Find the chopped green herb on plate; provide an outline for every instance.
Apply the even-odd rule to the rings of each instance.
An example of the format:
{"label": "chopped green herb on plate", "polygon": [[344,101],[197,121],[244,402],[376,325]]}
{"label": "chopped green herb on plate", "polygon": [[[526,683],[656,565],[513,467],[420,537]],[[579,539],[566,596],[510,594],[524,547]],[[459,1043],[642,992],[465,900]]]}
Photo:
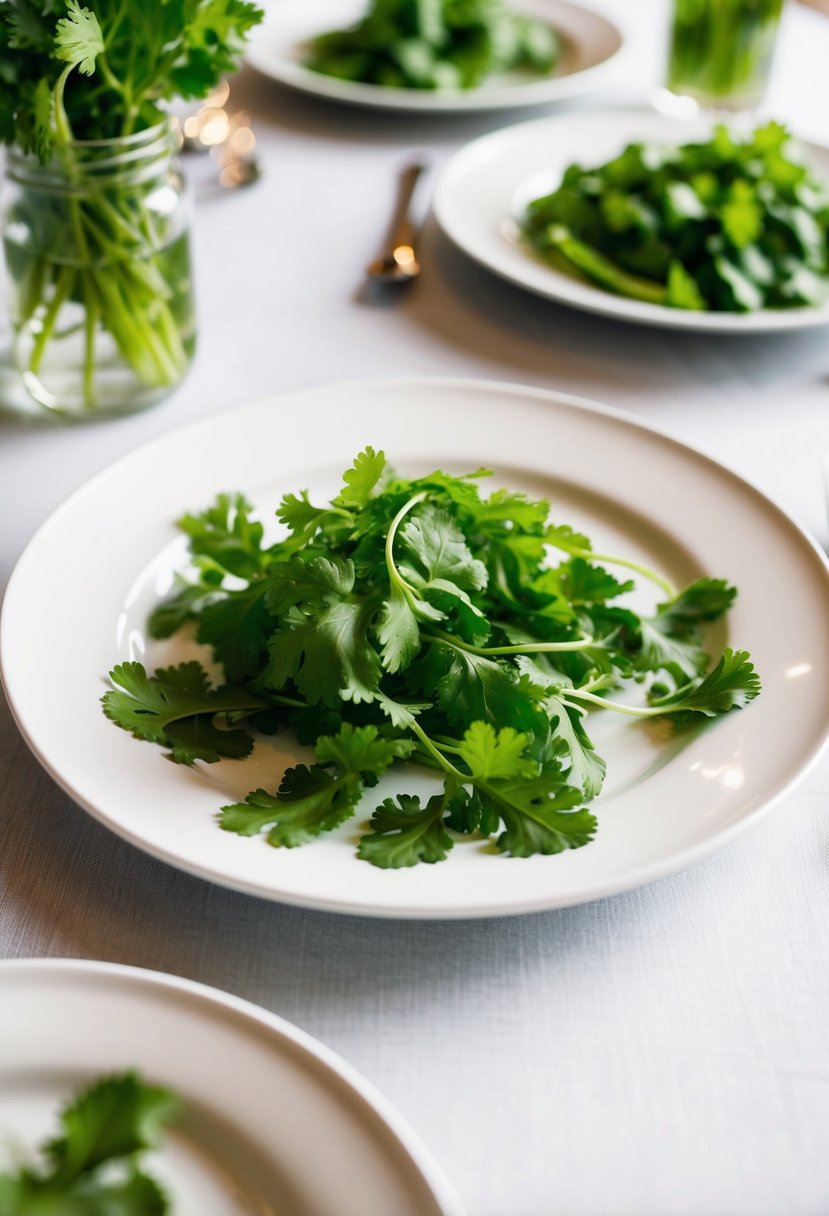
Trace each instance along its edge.
{"label": "chopped green herb on plate", "polygon": [[610,292],[643,302],[692,311],[736,312],[821,306],[829,299],[829,186],[801,159],[785,127],[769,122],[744,138],[721,125],[704,141],[677,146],[639,142],[628,144],[621,153],[598,167],[568,166],[558,189],[528,203],[522,225],[526,241],[555,267],[583,277]]}
{"label": "chopped green herb on plate", "polygon": [[520,67],[540,75],[549,74],[560,55],[560,44],[554,29],[544,21],[515,11],[499,0],[373,0],[366,13],[354,27],[320,34],[313,39],[306,66],[324,75],[391,88],[450,90],[474,88],[492,74]]}

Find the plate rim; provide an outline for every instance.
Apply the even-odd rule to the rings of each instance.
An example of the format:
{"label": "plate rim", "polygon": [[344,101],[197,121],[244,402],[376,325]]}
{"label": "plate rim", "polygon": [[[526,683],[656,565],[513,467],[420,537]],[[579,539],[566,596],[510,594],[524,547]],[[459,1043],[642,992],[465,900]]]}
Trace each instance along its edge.
{"label": "plate rim", "polygon": [[[649,328],[728,337],[750,337],[765,334],[786,333],[829,325],[829,300],[820,307],[811,306],[789,309],[763,309],[748,313],[681,310],[618,296],[591,283],[573,279],[573,283],[591,290],[589,298],[574,297],[568,290],[569,277],[551,267],[549,285],[529,281],[518,271],[494,261],[472,243],[448,216],[453,181],[464,161],[471,160],[488,144],[507,143],[521,133],[588,122],[598,127],[609,120],[623,119],[632,123],[645,118],[681,129],[684,121],[641,106],[625,105],[614,109],[582,110],[548,114],[520,121],[479,136],[461,146],[441,166],[432,195],[431,210],[441,231],[454,247],[489,273],[541,299],[590,315]],[[805,148],[814,148],[825,155],[829,150],[807,139],[797,140]],[[531,255],[524,250],[527,260],[532,262]],[[506,239],[499,233],[498,242]],[[510,219],[506,211],[502,218]]]}
{"label": "plate rim", "polygon": [[358,1114],[365,1128],[369,1115],[396,1141],[396,1147],[422,1178],[442,1216],[465,1216],[465,1210],[454,1187],[420,1137],[389,1100],[345,1058],[311,1034],[278,1014],[226,990],[175,974],[118,962],[68,957],[31,957],[0,959],[0,990],[8,977],[54,973],[91,980],[95,977],[103,977],[160,994],[160,1002],[173,993],[190,998],[193,1010],[206,1010],[209,1018],[218,1008],[235,1015],[234,1035],[246,1025],[265,1031],[271,1040],[301,1062],[303,1072],[312,1067],[323,1074],[328,1084],[334,1086],[338,1095],[348,1101],[352,1114]]}
{"label": "plate rim", "polygon": [[816,562],[829,589],[829,559],[809,532],[763,489],[699,447],[684,440],[663,427],[618,408],[579,395],[503,381],[471,377],[412,376],[349,379],[278,391],[177,427],[129,451],[82,484],[49,514],[27,543],[14,565],[0,608],[0,678],[13,718],[30,750],[59,787],[100,824],[141,851],[191,875],[226,888],[287,905],[339,914],[393,920],[466,920],[530,914],[583,904],[635,889],[684,870],[727,845],[773,810],[810,773],[829,746],[829,718],[800,768],[783,780],[779,787],[744,816],[707,839],[664,858],[594,882],[590,893],[561,896],[552,891],[550,899],[513,899],[494,908],[491,903],[432,907],[377,902],[366,904],[351,898],[346,905],[340,899],[280,891],[218,872],[210,865],[194,862],[165,847],[148,844],[145,839],[108,817],[106,811],[85,797],[48,761],[21,716],[6,675],[10,606],[41,533],[59,524],[61,514],[132,460],[140,460],[171,441],[209,431],[213,425],[238,413],[251,413],[322,394],[370,390],[415,389],[504,393],[608,418],[693,457],[755,498],[792,532]]}
{"label": "plate rim", "polygon": [[268,10],[262,26],[254,30],[245,50],[244,62],[265,77],[279,84],[326,101],[367,109],[402,112],[421,115],[458,115],[524,109],[565,101],[603,87],[620,72],[630,51],[631,39],[626,22],[588,4],[574,3],[570,0],[551,0],[557,7],[578,10],[603,23],[617,40],[617,47],[604,59],[586,68],[567,74],[491,90],[489,94],[472,89],[453,94],[373,85],[363,82],[344,81],[318,73],[291,59],[278,57],[275,65],[268,55],[259,51],[258,45],[273,10]]}

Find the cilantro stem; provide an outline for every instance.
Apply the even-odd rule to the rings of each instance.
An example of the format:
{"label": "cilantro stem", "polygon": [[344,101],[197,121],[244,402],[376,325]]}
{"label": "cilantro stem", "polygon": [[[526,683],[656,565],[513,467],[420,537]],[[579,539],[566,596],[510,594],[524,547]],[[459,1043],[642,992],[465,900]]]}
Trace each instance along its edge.
{"label": "cilantro stem", "polygon": [[[562,695],[562,699],[566,704],[569,698],[573,697],[621,714],[643,718],[655,717],[680,710],[684,707],[680,704],[663,708],[634,707],[600,697],[583,689],[568,688]],[[579,708],[577,705],[572,708]]]}
{"label": "cilantro stem", "polygon": [[675,598],[677,592],[675,586],[668,580],[652,569],[635,561],[609,554],[599,553],[573,545],[568,545],[547,536],[547,543],[554,547],[575,557],[579,557],[590,562],[601,562],[622,567],[639,574],[659,587],[671,599]]}
{"label": "cilantro stem", "polygon": [[414,718],[410,724],[410,728],[416,736],[428,754],[432,756],[438,764],[445,772],[458,778],[462,781],[468,781],[469,777],[451,764]]}
{"label": "cilantro stem", "polygon": [[402,506],[393,519],[386,537],[385,548],[385,561],[392,586],[396,586],[414,609],[414,602],[417,597],[415,589],[401,575],[394,560],[393,549],[395,537],[400,524],[407,514],[419,503],[428,498],[428,491],[423,490],[413,496]]}
{"label": "cilantro stem", "polygon": [[626,568],[643,576],[663,590],[669,599],[674,599],[677,593],[676,587],[672,583],[657,572],[644,565],[628,559],[599,553],[592,553],[588,555],[588,560],[604,562]]}
{"label": "cilantro stem", "polygon": [[64,266],[59,272],[52,297],[41,323],[41,327],[33,346],[29,361],[29,369],[34,375],[38,373],[47,346],[52,335],[59,312],[70,292],[74,279],[74,270],[69,266]]}
{"label": "cilantro stem", "polygon": [[505,655],[516,655],[538,653],[572,652],[586,649],[594,644],[594,639],[588,636],[563,642],[533,642],[522,644],[493,647],[477,647],[462,640],[454,635],[450,635],[438,630],[434,630],[423,636],[430,640],[438,640],[456,649],[482,657]]}

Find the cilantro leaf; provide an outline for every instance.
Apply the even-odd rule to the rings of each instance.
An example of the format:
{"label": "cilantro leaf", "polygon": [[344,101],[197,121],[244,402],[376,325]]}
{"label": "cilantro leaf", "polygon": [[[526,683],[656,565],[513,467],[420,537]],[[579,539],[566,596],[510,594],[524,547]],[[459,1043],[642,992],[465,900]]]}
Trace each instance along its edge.
{"label": "cilantro leaf", "polygon": [[80,7],[78,0],[68,0],[67,7],[68,15],[57,22],[55,41],[55,57],[66,62],[85,75],[92,75],[95,70],[95,62],[98,55],[104,52],[104,42],[97,16],[90,9]]}
{"label": "cilantro leaf", "polygon": [[531,779],[513,779],[497,782],[476,782],[476,788],[483,807],[504,821],[504,830],[496,841],[497,849],[516,857],[528,857],[535,854],[549,855],[586,845],[595,835],[597,818],[584,809],[572,810],[584,800],[581,792],[564,784],[560,773],[554,769]]}
{"label": "cilantro leaf", "polygon": [[221,575],[216,579],[214,575],[203,573],[199,582],[190,582],[180,574],[176,576],[176,592],[155,606],[147,623],[151,638],[162,639],[170,637],[180,629],[187,621],[198,618],[207,605],[224,597],[225,593],[221,587]]}
{"label": "cilantro leaf", "polygon": [[358,846],[358,856],[378,867],[386,869],[409,867],[421,862],[432,864],[446,859],[454,843],[443,824],[447,798],[446,792],[430,797],[424,808],[420,806],[420,797],[401,794],[396,799],[388,798],[375,810],[370,821],[371,833],[360,838]]}
{"label": "cilantro leaf", "polygon": [[158,1146],[164,1126],[181,1116],[181,1103],[170,1090],[145,1084],[134,1071],[100,1079],[75,1097],[61,1113],[62,1134],[43,1147],[44,1166],[22,1168],[17,1175],[0,1175],[0,1216],[166,1216],[170,1209],[167,1198],[156,1181],[139,1170],[137,1162],[141,1152]]}
{"label": "cilantro leaf", "polygon": [[443,508],[426,505],[405,521],[399,531],[399,543],[405,557],[398,562],[401,573],[421,591],[427,591],[433,582],[450,583],[465,591],[483,589],[487,584],[488,576],[485,564],[473,557],[463,533],[453,522],[448,512]]}
{"label": "cilantro leaf", "polygon": [[743,708],[762,691],[760,679],[746,651],[726,648],[714,668],[708,674],[681,687],[672,694],[652,700],[653,707],[681,718],[689,715],[696,714],[712,717],[735,708]]}
{"label": "cilantro leaf", "polygon": [[352,466],[344,474],[344,486],[333,502],[352,508],[360,508],[366,505],[381,479],[386,469],[386,459],[383,451],[375,451],[372,447],[368,446],[356,456]]}
{"label": "cilantro leaf", "polygon": [[641,618],[636,627],[641,643],[641,649],[636,661],[638,668],[651,671],[667,670],[680,682],[684,679],[692,679],[705,669],[708,657],[702,646],[697,626],[698,622],[715,620],[728,610],[736,595],[736,590],[723,580],[704,578],[694,582],[671,600],[659,605],[654,616]]}
{"label": "cilantro leaf", "polygon": [[641,645],[636,661],[637,669],[654,672],[664,669],[680,681],[692,678],[705,668],[709,658],[701,645],[696,630],[686,628],[678,631],[671,617],[658,614],[652,618],[640,618],[638,629]]}
{"label": "cilantro leaf", "polygon": [[524,754],[531,738],[507,726],[496,732],[490,723],[476,720],[466,731],[458,749],[460,757],[467,765],[473,778],[480,778],[485,780],[535,776],[538,766],[527,759]]}
{"label": "cilantro leaf", "polygon": [[365,779],[369,777],[377,778],[383,774],[395,760],[410,756],[414,741],[382,738],[375,726],[356,727],[346,721],[337,734],[319,737],[315,747],[315,756],[321,765],[336,764],[341,770],[360,774]]}
{"label": "cilantro leaf", "polygon": [[380,659],[367,637],[374,610],[374,604],[344,600],[330,606],[314,617],[306,617],[296,609],[291,609],[285,616],[286,627],[272,635],[269,645],[269,663],[265,673],[266,682],[278,691],[290,679],[313,706],[321,702],[333,708],[343,700],[358,702],[373,700],[381,674]]}
{"label": "cilantro leaf", "polygon": [[553,738],[563,741],[570,758],[570,765],[567,771],[567,782],[582,791],[585,799],[593,799],[600,793],[606,773],[606,763],[596,751],[583,723],[583,711],[580,707],[567,704],[560,696],[548,695],[544,702],[545,709],[550,715]]}
{"label": "cilantro leaf", "polygon": [[217,494],[213,504],[196,515],[186,514],[177,521],[177,527],[188,536],[193,554],[209,558],[229,573],[246,580],[260,573],[266,558],[262,548],[263,528],[261,524],[251,519],[252,506],[242,494]]}
{"label": "cilantro leaf", "polygon": [[732,606],[737,594],[736,588],[721,579],[702,578],[692,583],[670,601],[659,606],[658,613],[664,619],[669,619],[674,626],[680,621],[712,621],[721,617]]}
{"label": "cilantro leaf", "polygon": [[419,623],[408,597],[396,582],[391,587],[389,598],[385,601],[376,626],[377,637],[381,646],[382,662],[385,669],[392,674],[408,667],[417,655],[421,647],[421,639]]}
{"label": "cilantro leaf", "polygon": [[329,508],[319,508],[310,503],[307,490],[302,490],[299,495],[288,493],[283,497],[277,510],[277,518],[295,534],[302,534],[313,531],[318,525],[329,513]]}
{"label": "cilantro leaf", "polygon": [[267,645],[274,623],[269,613],[267,598],[268,585],[261,580],[241,590],[228,592],[222,599],[211,598],[202,606],[196,635],[199,642],[211,646],[216,660],[222,664],[227,679],[235,684],[253,678],[267,661]]}
{"label": "cilantro leaf", "polygon": [[595,565],[576,555],[570,561],[563,564],[555,571],[548,572],[548,579],[554,577],[559,589],[559,594],[573,605],[582,605],[590,603],[601,603],[632,590],[634,586],[633,580],[621,582],[601,566]]}
{"label": "cilantro leaf", "polygon": [[198,759],[211,763],[222,757],[240,758],[248,755],[252,747],[252,738],[243,730],[218,730],[212,723],[213,716],[220,713],[253,712],[266,707],[266,703],[241,689],[231,687],[211,688],[205,671],[198,662],[192,661],[173,667],[157,670],[152,677],[147,674],[142,664],[134,662],[121,663],[110,672],[110,680],[117,686],[103,695],[102,702],[105,716],[135,736],[171,748],[172,758],[179,762],[189,764]]}
{"label": "cilantro leaf", "polygon": [[517,679],[513,668],[506,662],[475,655],[447,643],[435,642],[412,674],[425,693],[436,697],[438,705],[453,726],[466,727],[476,720],[488,721],[496,725],[512,725],[520,729],[522,722],[512,722],[516,715],[515,690]]}
{"label": "cilantro leaf", "polygon": [[157,1145],[162,1127],[178,1115],[181,1105],[168,1089],[144,1084],[133,1071],[103,1079],[79,1095],[63,1112],[61,1117],[62,1135],[48,1144],[46,1151],[54,1166],[63,1177],[73,1177],[96,1167],[108,1159],[129,1156]]}
{"label": "cilantro leaf", "polygon": [[271,567],[268,574],[266,597],[267,606],[276,616],[296,605],[312,610],[347,597],[353,589],[355,575],[353,562],[337,555],[323,556],[314,554],[308,557],[297,556]]}
{"label": "cilantro leaf", "polygon": [[261,788],[248,794],[244,803],[229,804],[221,809],[220,825],[224,830],[247,836],[258,835],[264,828],[270,828],[265,839],[273,846],[295,847],[306,843],[323,832],[330,831],[351,817],[362,793],[363,785],[358,774],[348,771],[333,775],[318,765],[302,765],[287,769],[276,794],[272,795]]}

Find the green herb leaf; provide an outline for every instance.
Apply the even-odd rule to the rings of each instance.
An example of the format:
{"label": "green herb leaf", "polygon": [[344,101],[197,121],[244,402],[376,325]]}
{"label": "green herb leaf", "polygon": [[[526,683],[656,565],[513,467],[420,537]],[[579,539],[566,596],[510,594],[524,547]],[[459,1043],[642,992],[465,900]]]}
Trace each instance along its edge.
{"label": "green herb leaf", "polygon": [[424,808],[420,806],[420,797],[399,794],[396,800],[388,798],[374,811],[370,822],[371,834],[362,836],[358,845],[358,856],[380,868],[393,869],[413,866],[419,862],[430,864],[445,860],[454,844],[443,823],[446,808],[446,794],[438,794],[429,799]]}
{"label": "green herb leaf", "polygon": [[68,0],[67,7],[68,15],[57,22],[55,44],[55,57],[75,67],[84,75],[93,75],[97,56],[104,52],[104,42],[97,16],[90,9],[81,7],[77,0]]}
{"label": "green herb leaf", "polygon": [[684,717],[689,715],[696,714],[712,717],[735,708],[743,708],[761,692],[761,683],[747,652],[726,648],[713,670],[704,677],[683,686],[673,694],[655,699],[652,704],[661,711]]}
{"label": "green herb leaf", "polygon": [[198,758],[211,764],[222,757],[241,758],[251,753],[253,742],[247,732],[239,730],[220,730],[211,722],[215,714],[253,712],[266,707],[266,703],[244,690],[227,686],[216,688],[210,687],[207,674],[198,662],[189,662],[157,671],[149,677],[141,663],[125,661],[110,672],[110,679],[117,687],[103,695],[102,704],[108,718],[135,736],[170,748],[173,760],[190,765]]}
{"label": "green herb leaf", "polygon": [[257,835],[268,827],[267,842],[272,845],[292,848],[306,843],[322,833],[332,830],[352,816],[364,787],[357,773],[347,772],[334,775],[318,765],[309,766],[301,765],[286,770],[276,796],[260,789],[248,794],[244,803],[231,804],[222,808],[219,825],[225,830],[246,836]]}
{"label": "green herb leaf", "polygon": [[358,509],[366,505],[381,479],[386,469],[386,458],[382,451],[375,451],[370,445],[357,455],[352,466],[344,473],[344,485],[334,502],[350,508]]}
{"label": "green herb leaf", "polygon": [[270,660],[265,675],[266,682],[275,689],[282,689],[291,680],[312,706],[321,702],[334,708],[343,700],[358,702],[373,700],[378,687],[381,671],[380,659],[367,637],[375,607],[369,603],[344,600],[325,609],[315,617],[306,617],[294,608],[284,617],[287,627],[272,635],[269,645]]}
{"label": "green herb leaf", "polygon": [[102,1079],[77,1095],[61,1114],[62,1135],[43,1147],[46,1164],[43,1168],[25,1167],[16,1175],[0,1175],[0,1216],[165,1216],[170,1210],[168,1200],[157,1182],[139,1170],[137,1162],[141,1152],[158,1146],[164,1126],[180,1116],[181,1104],[170,1090],[145,1084],[133,1071]]}

